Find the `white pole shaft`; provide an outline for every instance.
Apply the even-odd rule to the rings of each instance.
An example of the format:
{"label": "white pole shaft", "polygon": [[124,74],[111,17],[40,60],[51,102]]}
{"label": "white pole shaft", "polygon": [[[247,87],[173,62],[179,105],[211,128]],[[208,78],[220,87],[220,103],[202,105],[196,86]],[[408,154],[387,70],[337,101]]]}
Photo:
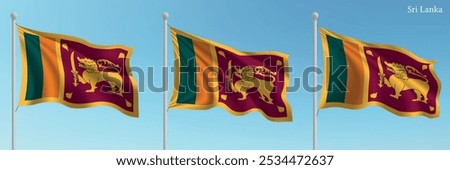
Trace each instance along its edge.
{"label": "white pole shaft", "polygon": [[11,13],[11,21],[12,27],[11,25],[12,41],[12,50],[11,75],[11,90],[11,104],[12,124],[12,136],[11,150],[15,150],[15,92],[14,94],[15,90],[15,43],[15,21],[17,16],[16,13]]}
{"label": "white pole shaft", "polygon": [[314,12],[313,15],[313,31],[314,29],[313,37],[314,35],[313,42],[313,65],[314,69],[313,86],[313,150],[316,150],[317,148],[317,66],[317,22],[318,16],[319,16],[317,12]]}
{"label": "white pole shaft", "polygon": [[164,33],[163,38],[163,150],[167,150],[167,94],[168,86],[167,84],[168,80],[168,76],[167,57],[167,20],[169,16],[167,12],[164,12],[163,15],[163,30],[164,28],[163,35]]}

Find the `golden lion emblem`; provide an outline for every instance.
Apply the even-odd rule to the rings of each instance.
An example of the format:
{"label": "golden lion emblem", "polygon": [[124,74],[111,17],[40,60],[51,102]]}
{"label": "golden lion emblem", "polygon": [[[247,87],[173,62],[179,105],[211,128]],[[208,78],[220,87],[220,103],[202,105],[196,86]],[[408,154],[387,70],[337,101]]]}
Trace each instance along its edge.
{"label": "golden lion emblem", "polygon": [[[389,95],[394,98],[397,99],[401,96],[401,92],[412,89],[416,94],[416,98],[411,101],[418,101],[422,102],[427,103],[428,100],[427,95],[429,91],[429,85],[426,76],[419,72],[418,70],[411,66],[404,66],[398,63],[393,63],[383,62],[387,66],[387,70],[393,73],[389,78],[386,78],[383,70],[380,58],[378,57],[377,61],[380,72],[378,73],[380,77],[379,84],[377,84],[381,87],[384,85],[391,87],[395,90],[396,93]],[[411,78],[408,74],[414,75],[422,79]]]}
{"label": "golden lion emblem", "polygon": [[[270,95],[274,88],[274,84],[276,72],[272,72],[267,68],[263,66],[258,66],[254,67],[250,66],[246,66],[240,69],[235,67],[236,72],[233,74],[241,79],[235,82],[236,83],[231,83],[231,88],[233,92],[237,92],[241,93],[242,97],[237,100],[246,100],[248,95],[247,91],[255,87],[260,95],[260,99],[269,104],[273,104],[273,100]],[[263,77],[269,77],[270,81],[262,79],[255,77],[255,75],[259,75]]]}
{"label": "golden lion emblem", "polygon": [[[96,85],[100,82],[106,81],[110,85],[111,89],[108,93],[113,93],[123,97],[123,90],[122,86],[123,82],[122,78],[119,73],[118,66],[110,61],[105,59],[102,59],[97,61],[87,58],[83,58],[77,57],[79,64],[78,66],[85,69],[80,76],[74,68],[71,72],[75,75],[74,78],[74,86],[77,86],[78,82],[84,84],[88,83],[90,85],[90,89],[89,89],[84,92],[88,93],[92,93],[97,89]],[[99,66],[109,68],[114,68],[118,72],[107,72],[99,70]],[[73,62],[73,52],[72,54],[72,64]]]}

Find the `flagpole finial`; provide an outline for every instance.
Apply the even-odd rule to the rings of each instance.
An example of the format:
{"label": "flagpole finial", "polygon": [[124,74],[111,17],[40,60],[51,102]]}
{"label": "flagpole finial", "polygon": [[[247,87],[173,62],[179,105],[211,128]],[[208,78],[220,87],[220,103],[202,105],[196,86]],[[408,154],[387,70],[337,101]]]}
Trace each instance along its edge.
{"label": "flagpole finial", "polygon": [[15,20],[17,18],[17,14],[14,12],[12,12],[11,15],[10,15],[12,20]]}
{"label": "flagpole finial", "polygon": [[319,15],[319,13],[315,12],[312,13],[313,19],[318,19]]}
{"label": "flagpole finial", "polygon": [[166,20],[170,17],[169,16],[168,12],[163,12],[162,16],[164,20]]}

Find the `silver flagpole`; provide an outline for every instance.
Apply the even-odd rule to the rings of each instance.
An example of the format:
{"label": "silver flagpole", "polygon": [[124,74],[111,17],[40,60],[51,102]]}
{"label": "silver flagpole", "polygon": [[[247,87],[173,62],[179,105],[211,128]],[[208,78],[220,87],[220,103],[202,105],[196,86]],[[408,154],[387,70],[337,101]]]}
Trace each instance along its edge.
{"label": "silver flagpole", "polygon": [[167,148],[167,100],[167,96],[168,84],[167,86],[168,79],[168,75],[167,56],[167,20],[169,16],[170,15],[166,12],[165,11],[162,15],[163,19],[163,27],[164,31],[163,39],[163,150],[166,150]]}
{"label": "silver flagpole", "polygon": [[313,15],[313,27],[314,31],[313,45],[313,65],[314,69],[313,86],[314,90],[313,88],[313,150],[316,150],[317,148],[317,100],[317,66],[317,20],[319,16],[319,15],[317,12],[313,12],[312,17]]}
{"label": "silver flagpole", "polygon": [[12,73],[11,78],[11,101],[11,105],[12,123],[12,137],[11,150],[15,150],[15,36],[16,29],[15,31],[15,21],[17,17],[17,14],[13,12],[10,16],[11,16],[12,30],[11,29],[12,35],[12,60],[11,65],[12,63],[11,69]]}

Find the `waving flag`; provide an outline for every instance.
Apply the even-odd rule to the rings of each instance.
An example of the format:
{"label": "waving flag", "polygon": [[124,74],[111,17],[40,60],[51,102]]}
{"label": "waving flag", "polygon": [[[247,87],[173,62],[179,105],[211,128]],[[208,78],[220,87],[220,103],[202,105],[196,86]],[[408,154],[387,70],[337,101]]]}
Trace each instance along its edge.
{"label": "waving flag", "polygon": [[287,59],[287,55],[279,52],[256,52],[252,53],[239,51],[227,46],[183,32],[171,27],[171,32],[175,57],[175,76],[173,94],[170,104],[170,108],[198,109],[207,109],[217,106],[221,106],[234,115],[244,115],[253,111],[259,111],[268,119],[272,121],[292,121],[291,109],[286,100],[286,89],[288,84]]}
{"label": "waving flag", "polygon": [[433,69],[434,62],[420,58],[407,50],[396,46],[388,45],[366,43],[355,39],[337,34],[322,28],[321,33],[324,56],[325,68],[324,84],[322,92],[320,108],[333,107],[341,107],[353,109],[357,109],[371,105],[381,106],[391,112],[400,116],[417,116],[422,115],[431,118],[439,117],[439,103],[438,98],[440,90],[440,82]]}
{"label": "waving flag", "polygon": [[22,86],[20,100],[19,104],[23,106],[52,101],[60,103],[73,108],[81,108],[104,105],[114,107],[129,116],[138,117],[138,100],[136,83],[131,73],[129,65],[132,49],[124,46],[103,46],[95,45],[75,37],[63,35],[41,32],[19,26],[18,28],[22,52]]}

